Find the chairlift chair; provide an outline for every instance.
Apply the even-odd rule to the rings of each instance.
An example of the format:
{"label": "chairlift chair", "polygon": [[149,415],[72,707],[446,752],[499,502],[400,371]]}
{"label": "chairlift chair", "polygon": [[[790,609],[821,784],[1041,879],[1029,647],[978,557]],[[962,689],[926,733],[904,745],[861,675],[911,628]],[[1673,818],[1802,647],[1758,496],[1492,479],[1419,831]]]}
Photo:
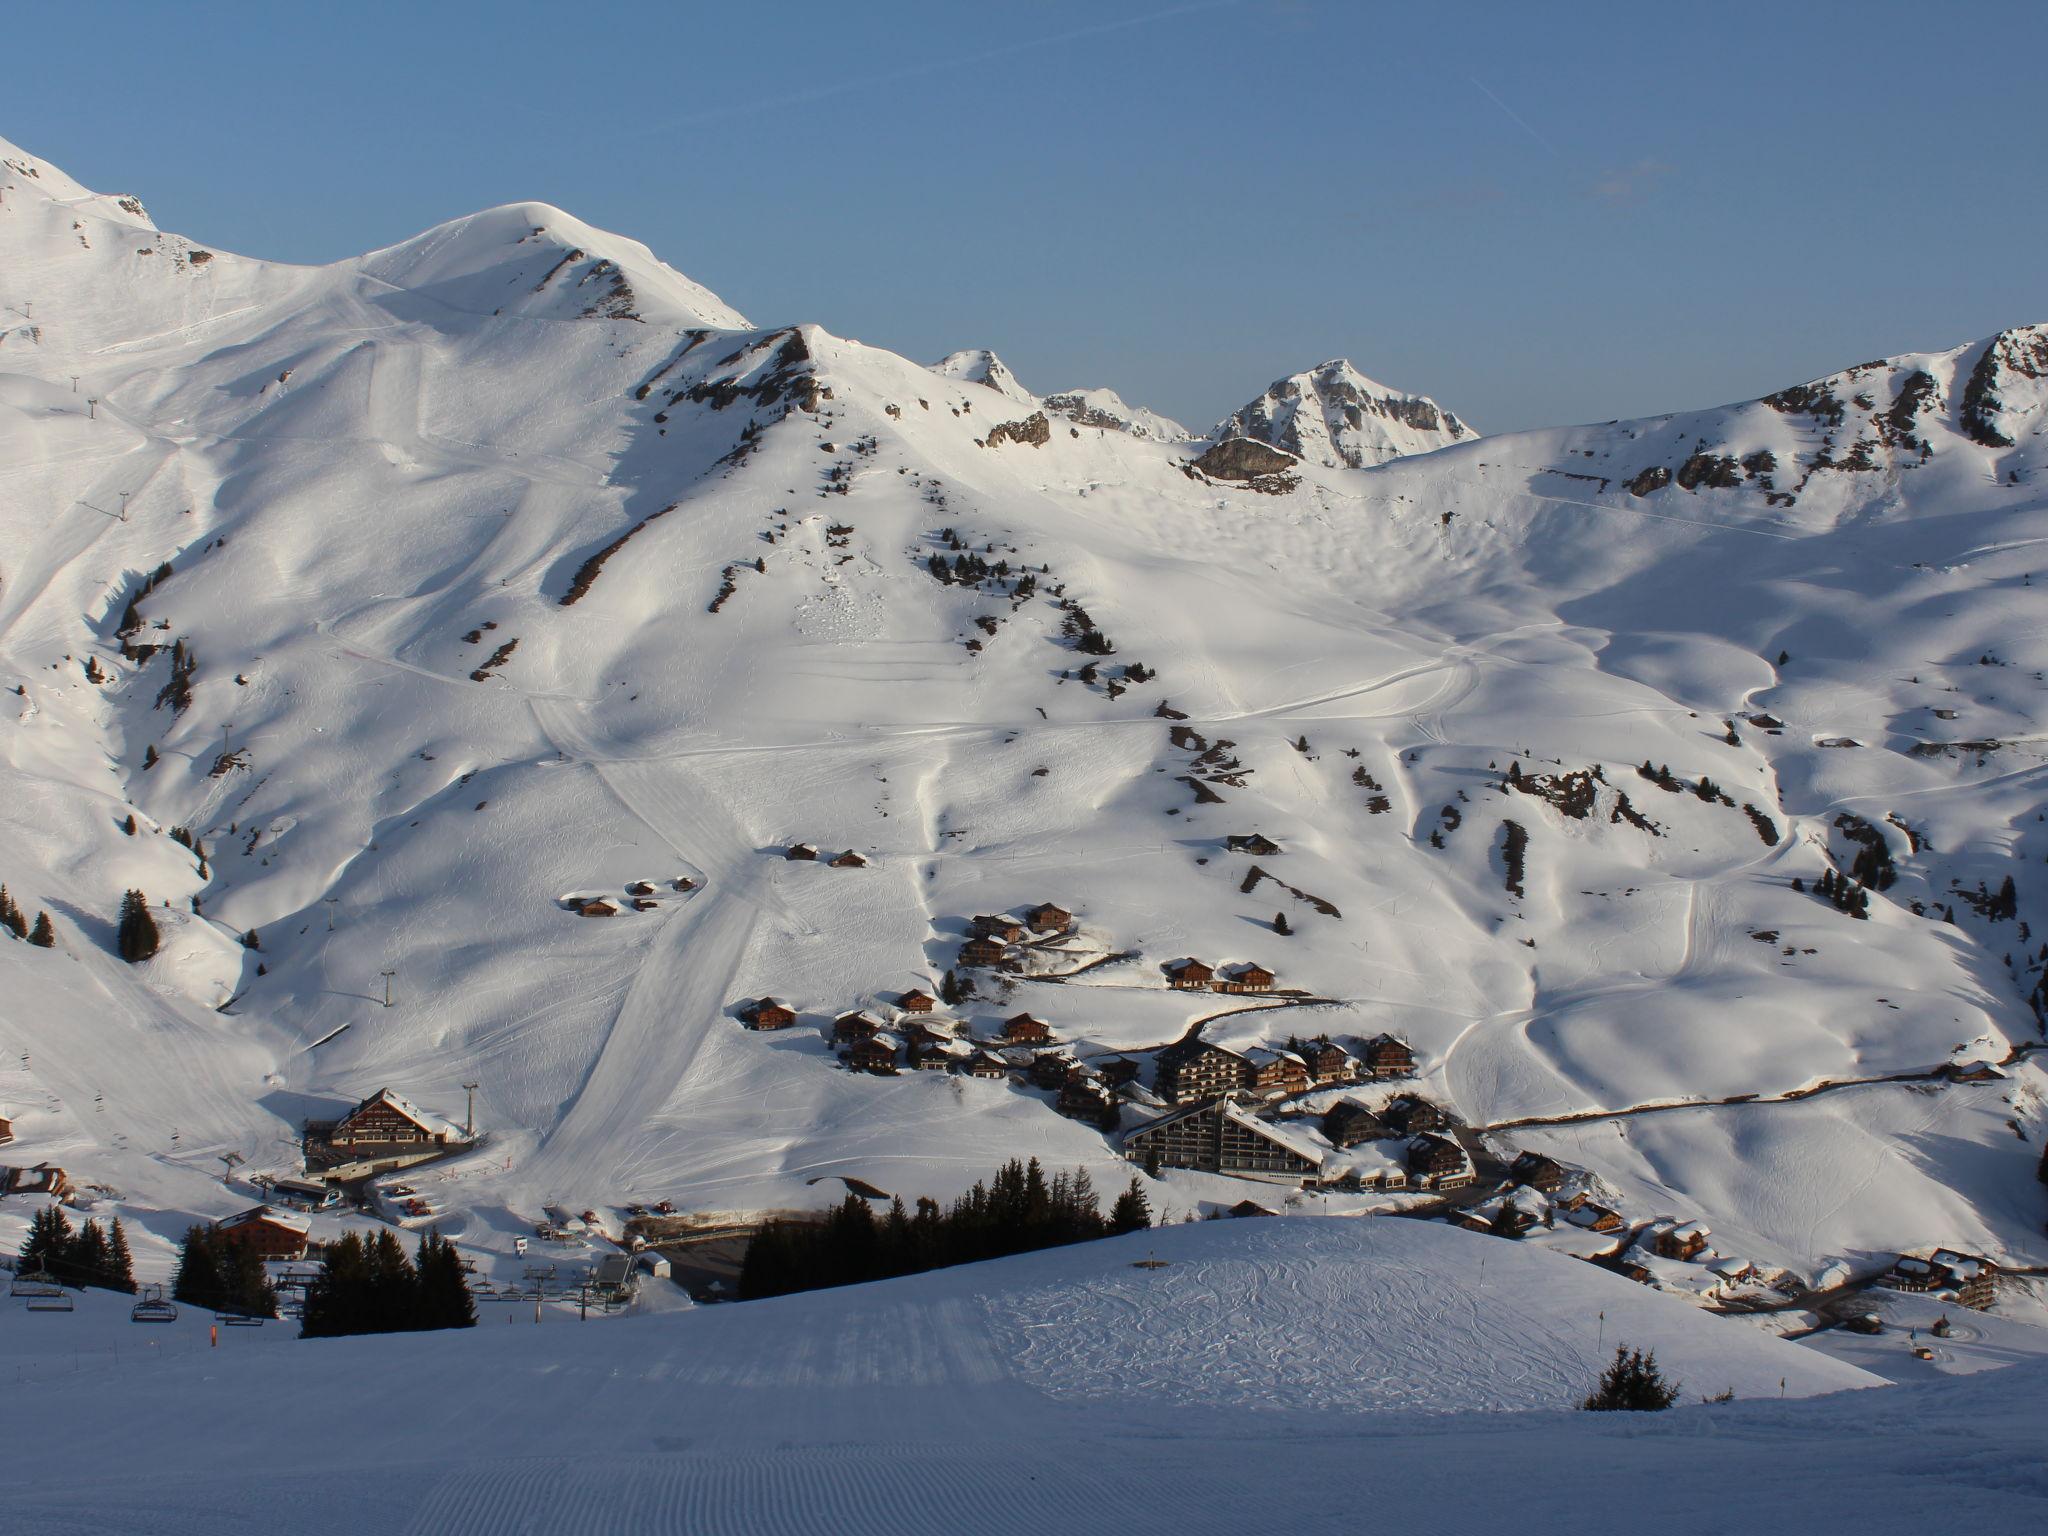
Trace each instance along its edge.
{"label": "chairlift chair", "polygon": [[262,1325],[267,1319],[252,1314],[226,1313],[217,1315],[217,1321],[228,1326],[257,1327]]}
{"label": "chairlift chair", "polygon": [[152,1284],[145,1287],[140,1298],[131,1309],[131,1321],[139,1323],[166,1323],[175,1321],[179,1315],[177,1306],[164,1298],[161,1285]]}
{"label": "chairlift chair", "polygon": [[41,1294],[30,1296],[25,1302],[26,1310],[32,1312],[72,1312],[74,1308],[73,1298],[60,1287],[52,1294]]}
{"label": "chairlift chair", "polygon": [[45,1299],[62,1294],[62,1288],[46,1270],[35,1270],[27,1272],[18,1272],[10,1284],[9,1296],[13,1298]]}

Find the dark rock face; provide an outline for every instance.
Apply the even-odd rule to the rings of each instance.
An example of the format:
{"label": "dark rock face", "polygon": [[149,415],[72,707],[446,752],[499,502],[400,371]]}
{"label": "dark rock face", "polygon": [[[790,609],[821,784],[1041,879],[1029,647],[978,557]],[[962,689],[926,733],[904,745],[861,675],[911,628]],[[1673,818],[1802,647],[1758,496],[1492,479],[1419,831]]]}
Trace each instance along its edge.
{"label": "dark rock face", "polygon": [[1227,439],[1214,445],[1193,461],[1193,467],[1215,480],[1250,481],[1262,476],[1284,473],[1294,468],[1297,461],[1295,456],[1264,443],[1240,437]]}
{"label": "dark rock face", "polygon": [[1643,470],[1627,483],[1627,488],[1632,496],[1641,497],[1670,484],[1672,480],[1672,473],[1668,466],[1656,465]]}
{"label": "dark rock face", "polygon": [[1037,412],[1024,420],[999,424],[990,431],[984,445],[993,448],[1007,441],[1028,444],[1035,447],[1044,445],[1050,439],[1050,428],[1048,419],[1044,412]]}
{"label": "dark rock face", "polygon": [[2039,327],[2003,331],[1989,342],[1967,381],[1961,404],[1960,423],[1967,436],[1984,447],[2012,447],[2014,443],[1999,427],[1996,419],[2004,404],[1995,392],[2001,372],[2029,380],[2048,377],[2048,332]]}

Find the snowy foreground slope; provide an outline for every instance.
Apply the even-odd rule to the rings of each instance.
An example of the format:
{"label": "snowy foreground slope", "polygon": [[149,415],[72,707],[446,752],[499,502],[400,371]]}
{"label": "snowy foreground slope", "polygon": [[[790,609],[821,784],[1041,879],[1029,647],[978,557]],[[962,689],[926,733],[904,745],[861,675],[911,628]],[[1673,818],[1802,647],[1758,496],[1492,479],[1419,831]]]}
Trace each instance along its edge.
{"label": "snowy foreground slope", "polygon": [[[2038,329],[1857,368],[1753,402],[1667,418],[1507,436],[1357,437],[1428,418],[1334,363],[1259,397],[1220,444],[1091,389],[1036,397],[985,351],[926,367],[809,325],[762,330],[633,243],[537,203],[489,210],[333,267],[295,268],[205,249],[11,145],[0,145],[0,876],[56,946],[0,945],[0,1099],[15,1163],[59,1162],[135,1225],[145,1270],[189,1221],[249,1203],[218,1175],[295,1169],[298,1127],[387,1086],[456,1121],[475,1090],[484,1147],[416,1179],[463,1242],[503,1249],[550,1203],[750,1214],[833,1199],[847,1175],[896,1194],[947,1196],[1019,1153],[1121,1181],[1116,1142],[1015,1081],[841,1071],[819,1026],[941,980],[973,915],[1052,900],[1076,912],[1085,953],[1128,956],[1067,979],[989,983],[954,1013],[972,1037],[1029,1008],[1081,1059],[1151,1051],[1244,1000],[1168,991],[1160,967],[1181,955],[1270,965],[1299,1006],[1214,1019],[1205,1035],[1235,1046],[1394,1032],[1415,1045],[1423,1090],[1497,1138],[1582,1163],[1618,1190],[1631,1216],[1705,1218],[1733,1253],[1806,1271],[1935,1242],[2040,1263],[2040,969],[2044,638],[2032,579],[2048,528],[2040,481],[2048,334]],[[155,902],[164,951],[136,967],[113,955],[113,914],[129,887]],[[1176,1173],[1152,1190],[1169,1215],[1244,1196],[1240,1182]],[[1860,921],[1815,896],[1817,879],[1882,854]],[[735,1011],[765,993],[800,1010],[797,1030],[751,1034]],[[779,858],[795,840],[864,855],[858,870]],[[932,559],[972,554],[1007,574],[942,582]],[[1223,839],[1258,831],[1284,850],[1253,861]],[[1931,1076],[1958,1062],[2004,1063],[1988,1082]],[[1914,1077],[1787,1099],[1825,1082]]]}
{"label": "snowy foreground slope", "polygon": [[[1362,1507],[1391,1529],[1637,1530],[1646,1499],[1682,1496],[1689,1521],[1839,1531],[1979,1521],[1988,1529],[2025,1529],[2048,1493],[2034,1451],[2041,1364],[1928,1387],[1868,1390],[1875,1377],[1570,1260],[1418,1222],[1287,1221],[1200,1224],[843,1291],[606,1324],[489,1318],[476,1331],[293,1344],[257,1330],[226,1330],[216,1351],[198,1327],[149,1347],[100,1294],[69,1318],[0,1313],[0,1356],[34,1397],[36,1432],[65,1455],[11,1457],[0,1484],[22,1529],[202,1531],[360,1529],[367,1519],[400,1532],[940,1532],[1355,1529]],[[1566,1412],[1592,1371],[1603,1338],[1650,1344],[1689,1388],[1686,1405],[1655,1418]]]}

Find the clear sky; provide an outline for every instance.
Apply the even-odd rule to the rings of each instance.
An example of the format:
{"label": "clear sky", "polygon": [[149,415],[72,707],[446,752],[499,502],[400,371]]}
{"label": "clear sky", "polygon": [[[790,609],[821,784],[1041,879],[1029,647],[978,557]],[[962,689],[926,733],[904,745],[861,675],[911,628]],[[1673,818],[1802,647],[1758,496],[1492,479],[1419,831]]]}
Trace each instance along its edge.
{"label": "clear sky", "polygon": [[161,226],[252,256],[321,262],[377,247],[474,208],[532,197],[639,239],[762,324],[805,320],[927,361],[959,346],[993,346],[1033,390],[1103,384],[1201,429],[1285,373],[1343,354],[1382,382],[1425,391],[1487,431],[1643,414],[1739,399],[1884,354],[1941,347],[2048,316],[2048,202],[2036,79],[2048,49],[2048,3],[1993,0],[1395,4],[1366,0],[789,0],[742,3],[182,3],[11,6],[6,21],[0,132],[96,188],[138,194]]}

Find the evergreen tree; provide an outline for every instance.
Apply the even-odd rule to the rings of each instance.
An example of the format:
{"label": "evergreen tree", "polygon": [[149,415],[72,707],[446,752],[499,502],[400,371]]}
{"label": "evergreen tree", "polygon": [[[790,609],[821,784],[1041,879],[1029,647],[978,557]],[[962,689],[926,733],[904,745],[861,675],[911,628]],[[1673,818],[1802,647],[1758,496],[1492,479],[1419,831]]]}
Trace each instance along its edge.
{"label": "evergreen tree", "polygon": [[217,1247],[210,1229],[196,1225],[187,1229],[181,1244],[179,1263],[172,1284],[173,1299],[208,1308],[219,1306],[225,1294]]}
{"label": "evergreen tree", "polygon": [[1156,1143],[1147,1148],[1143,1166],[1147,1177],[1156,1181],[1161,1178],[1163,1165],[1161,1153]]}
{"label": "evergreen tree", "polygon": [[126,962],[137,963],[153,957],[160,948],[160,937],[145,895],[140,890],[131,889],[124,896],[120,913],[117,936],[118,953]]}
{"label": "evergreen tree", "polygon": [[1125,1190],[1113,1204],[1109,1217],[1109,1232],[1114,1235],[1147,1229],[1152,1225],[1152,1215],[1148,1201],[1138,1180],[1134,1177]]}
{"label": "evergreen tree", "polygon": [[39,911],[34,925],[26,941],[33,946],[49,949],[54,947],[55,937],[53,928],[46,912]]}
{"label": "evergreen tree", "polygon": [[22,913],[4,884],[0,884],[0,927],[3,927],[16,938],[24,938],[27,932],[26,923]]}
{"label": "evergreen tree", "polygon": [[136,820],[133,813],[129,813],[125,818],[122,824],[122,829],[125,835],[132,837],[136,835],[137,827]]}
{"label": "evergreen tree", "polygon": [[419,1294],[416,1310],[417,1326],[424,1329],[473,1327],[477,1320],[474,1303],[456,1249],[435,1231],[429,1231],[421,1240],[415,1263]]}
{"label": "evergreen tree", "polygon": [[59,1275],[73,1240],[68,1219],[60,1207],[50,1203],[37,1210],[31,1220],[29,1232],[18,1257],[17,1272],[24,1273],[39,1271]]}
{"label": "evergreen tree", "polygon": [[1618,1347],[1613,1361],[1601,1378],[1600,1386],[1582,1402],[1581,1408],[1588,1411],[1657,1411],[1669,1408],[1679,1395],[1680,1385],[1667,1382],[1656,1364],[1654,1352],[1632,1351],[1625,1344]]}
{"label": "evergreen tree", "polygon": [[1274,920],[1274,929],[1277,934],[1284,936],[1290,935],[1292,931],[1285,912],[1278,912]]}
{"label": "evergreen tree", "polygon": [[112,1220],[108,1243],[108,1275],[107,1288],[133,1294],[137,1289],[133,1271],[132,1258],[122,1221],[116,1217]]}

